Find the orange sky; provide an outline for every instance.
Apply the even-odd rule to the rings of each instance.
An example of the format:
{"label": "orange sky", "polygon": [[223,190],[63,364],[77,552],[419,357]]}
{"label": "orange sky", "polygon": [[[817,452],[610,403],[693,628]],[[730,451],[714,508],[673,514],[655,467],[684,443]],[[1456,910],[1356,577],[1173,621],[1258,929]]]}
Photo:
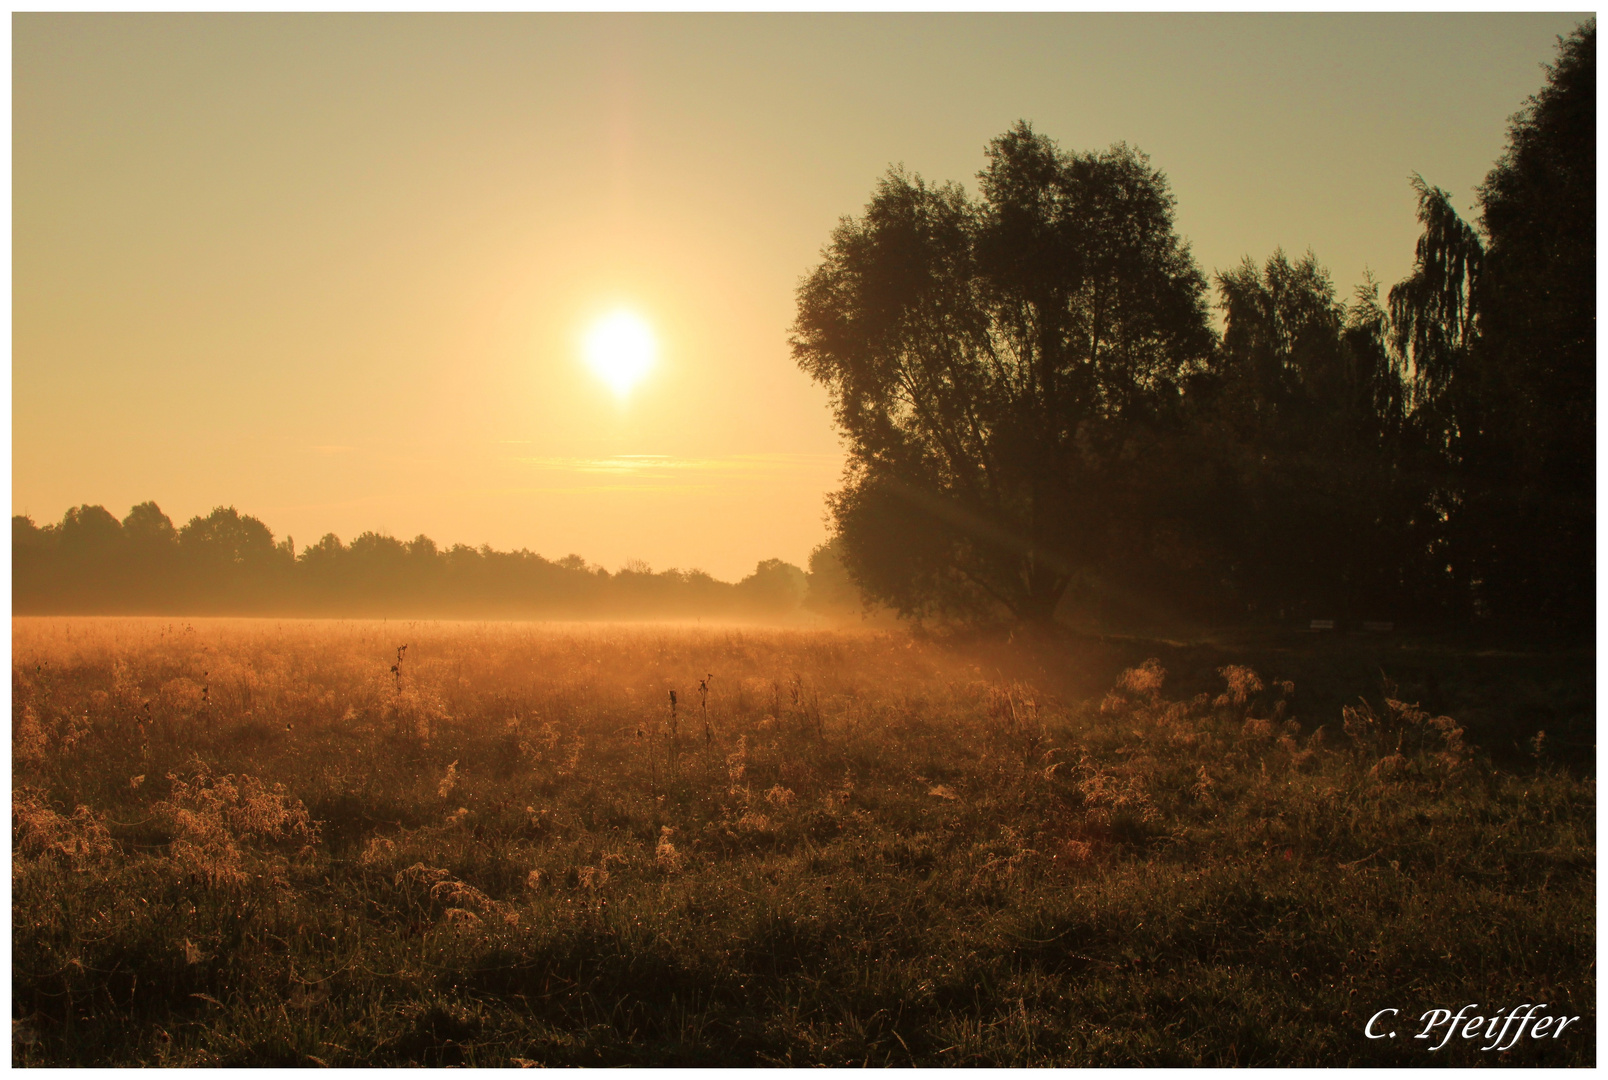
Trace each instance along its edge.
{"label": "orange sky", "polygon": [[[1283,248],[1315,251],[1347,294],[1368,267],[1388,286],[1407,272],[1416,236],[1409,172],[1451,191],[1463,209],[1504,144],[1506,120],[1536,88],[1571,15],[829,15],[157,16],[13,15],[13,510],[47,523],[76,503],[102,503],[117,514],[153,498],[177,521],[231,503],[305,546],[330,530],[347,540],[364,530],[583,557],[613,568],[630,558],[738,577],[769,556],[801,563],[825,536],[823,500],[842,464],[823,393],[792,366],[786,341],[796,283],[814,264],[838,216],[860,211],[880,173],[897,161],[932,179],[974,181],[986,142],[1021,117],[1075,151],[1128,140],[1170,175],[1180,225],[1207,273]],[[591,321],[623,306],[654,327],[659,363],[623,401],[583,363],[582,340]]]}

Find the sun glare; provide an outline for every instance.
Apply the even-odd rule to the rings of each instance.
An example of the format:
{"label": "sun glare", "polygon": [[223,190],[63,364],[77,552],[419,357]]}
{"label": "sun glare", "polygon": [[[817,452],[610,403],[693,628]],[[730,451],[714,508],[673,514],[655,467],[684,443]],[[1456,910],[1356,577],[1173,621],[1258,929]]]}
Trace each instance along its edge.
{"label": "sun glare", "polygon": [[647,373],[655,359],[656,345],[651,329],[641,318],[628,311],[617,311],[604,317],[594,324],[585,339],[585,354],[588,364],[601,379],[611,386],[617,395],[624,398]]}

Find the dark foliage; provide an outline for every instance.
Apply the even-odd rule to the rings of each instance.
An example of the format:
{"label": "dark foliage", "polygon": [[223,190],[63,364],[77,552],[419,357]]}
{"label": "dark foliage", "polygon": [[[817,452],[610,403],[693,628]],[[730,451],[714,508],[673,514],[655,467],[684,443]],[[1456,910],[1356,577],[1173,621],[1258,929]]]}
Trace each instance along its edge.
{"label": "dark foliage", "polygon": [[1112,501],[1126,499],[1124,464],[1166,424],[1187,372],[1204,367],[1211,349],[1202,275],[1172,228],[1172,198],[1163,175],[1142,155],[1120,144],[1101,154],[1071,155],[1021,123],[991,144],[978,202],[954,185],[933,187],[896,169],[883,179],[862,218],[841,223],[820,266],[801,286],[793,347],[800,366],[829,388],[852,454],[846,486],[832,504],[845,562],[866,594],[907,614],[1007,612],[1020,619],[1047,621],[1070,586],[1092,580],[1126,544]]}
{"label": "dark foliage", "polygon": [[933,187],[896,169],[882,180],[862,217],[841,222],[819,267],[801,284],[793,348],[800,366],[828,388],[852,457],[833,510],[842,565],[864,594],[908,616],[1005,616],[1039,623],[1068,613],[1152,629],[1183,618],[1465,623],[1579,634],[1592,626],[1595,511],[1595,20],[1563,41],[1545,86],[1512,121],[1508,148],[1481,188],[1479,230],[1459,217],[1447,192],[1413,176],[1422,228],[1413,272],[1381,300],[1371,277],[1344,303],[1312,253],[1294,263],[1281,252],[1215,276],[1224,329],[1216,338],[1205,320],[1205,282],[1172,226],[1172,198],[1162,174],[1125,145],[1100,154],[1067,154],[1022,123],[991,144],[975,202],[956,184]]}
{"label": "dark foliage", "polygon": [[1423,437],[1409,410],[1415,382],[1389,350],[1387,313],[1380,307],[1372,281],[1358,288],[1350,306],[1337,301],[1331,280],[1310,252],[1295,264],[1279,251],[1260,270],[1249,261],[1217,278],[1226,326],[1211,377],[1197,381],[1194,401],[1203,457],[1217,462],[1226,482],[1196,527],[1227,574],[1226,600],[1256,611],[1359,620],[1391,620],[1404,608],[1433,612],[1443,603],[1446,584],[1433,562],[1437,541],[1431,509],[1437,473],[1423,451]]}
{"label": "dark foliage", "polygon": [[1458,402],[1462,475],[1467,499],[1461,539],[1478,598],[1492,615],[1588,625],[1592,619],[1595,515],[1595,189],[1595,23],[1592,19],[1562,43],[1546,85],[1513,120],[1507,150],[1480,188],[1481,223],[1488,240],[1477,305],[1479,339],[1471,355],[1469,392]]}

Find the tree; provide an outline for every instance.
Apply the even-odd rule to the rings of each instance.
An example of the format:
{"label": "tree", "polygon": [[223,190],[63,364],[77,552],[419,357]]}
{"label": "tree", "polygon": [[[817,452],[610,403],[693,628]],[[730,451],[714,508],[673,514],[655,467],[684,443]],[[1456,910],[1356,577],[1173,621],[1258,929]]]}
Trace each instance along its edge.
{"label": "tree", "polygon": [[1447,479],[1444,506],[1452,563],[1475,610],[1506,620],[1578,627],[1589,625],[1594,612],[1595,450],[1595,21],[1590,19],[1561,43],[1545,85],[1510,122],[1508,147],[1479,189],[1480,231],[1458,218],[1447,194],[1414,177],[1423,232],[1413,274],[1390,292],[1396,347],[1412,364],[1416,418],[1443,456]]}
{"label": "tree", "polygon": [[176,543],[178,534],[170,519],[156,503],[148,501],[132,507],[122,523],[123,535],[133,544],[156,549],[164,549]]}
{"label": "tree", "polygon": [[759,562],[754,572],[737,583],[736,590],[747,605],[758,611],[791,613],[802,604],[808,589],[807,576],[803,570],[782,560],[773,558]]}
{"label": "tree", "polygon": [[1164,176],[1125,144],[1100,153],[1069,154],[1022,122],[990,144],[977,201],[953,183],[935,187],[896,168],[883,177],[861,218],[841,221],[818,266],[800,286],[792,347],[798,364],[831,392],[836,421],[849,442],[850,462],[831,509],[844,564],[866,596],[908,614],[1005,612],[1021,620],[1048,621],[1070,585],[1097,577],[1103,564],[1130,542],[1137,494],[1128,483],[1147,428],[1162,424],[1188,371],[1203,369],[1213,345],[1204,303],[1205,280],[1173,228],[1173,201]]}
{"label": "tree", "polygon": [[14,559],[26,552],[30,554],[47,549],[53,537],[44,529],[38,527],[29,515],[13,515],[12,546]]}
{"label": "tree", "polygon": [[58,571],[59,531],[53,524],[40,528],[28,515],[14,515],[12,519],[12,587],[14,612],[26,611],[43,597],[51,597],[61,591],[62,585]]}
{"label": "tree", "polygon": [[1465,366],[1476,335],[1476,303],[1485,255],[1478,233],[1458,216],[1448,193],[1427,183],[1415,173],[1410,180],[1418,199],[1417,217],[1424,230],[1416,245],[1414,271],[1389,291],[1393,345],[1408,367],[1408,376],[1414,386],[1413,406],[1441,413],[1452,381]]}
{"label": "tree", "polygon": [[118,586],[126,553],[121,524],[115,516],[100,505],[83,505],[68,509],[57,529],[59,568],[67,592],[80,607],[95,603],[117,604],[121,599]]}
{"label": "tree", "polygon": [[1480,187],[1481,224],[1488,240],[1479,294],[1479,343],[1473,354],[1472,390],[1463,403],[1463,467],[1469,478],[1464,551],[1486,608],[1500,617],[1589,627],[1594,612],[1596,292],[1595,179],[1595,22],[1591,19],[1563,41],[1544,86],[1511,121],[1507,150]]}
{"label": "tree", "polygon": [[1449,579],[1452,587],[1442,606],[1447,614],[1466,616],[1473,611],[1472,575],[1458,533],[1466,531],[1466,496],[1470,481],[1477,485],[1491,481],[1470,476],[1460,463],[1481,395],[1471,369],[1479,336],[1485,246],[1478,233],[1457,214],[1449,194],[1414,174],[1410,179],[1418,201],[1417,217],[1424,231],[1417,242],[1413,272],[1389,291],[1389,343],[1402,371],[1408,407],[1405,446],[1412,454],[1412,461],[1424,492],[1420,531],[1427,534],[1418,551],[1430,553],[1431,573]]}
{"label": "tree", "polygon": [[1390,346],[1392,327],[1371,279],[1358,288],[1350,305],[1338,301],[1333,284],[1312,253],[1293,263],[1279,250],[1259,269],[1250,260],[1217,278],[1226,327],[1208,400],[1206,454],[1226,459],[1231,512],[1209,529],[1233,570],[1236,592],[1249,606],[1332,617],[1379,618],[1424,605],[1424,505],[1428,491],[1408,427],[1408,373]]}
{"label": "tree", "polygon": [[147,501],[133,507],[123,520],[122,527],[128,564],[126,589],[133,604],[141,610],[157,610],[178,586],[179,558],[178,533],[170,519],[155,502]]}
{"label": "tree", "polygon": [[114,556],[121,546],[123,535],[121,523],[101,505],[85,505],[68,509],[60,525],[62,550],[73,557],[89,560],[105,560]]}
{"label": "tree", "polygon": [[260,520],[252,516],[239,514],[235,507],[217,507],[206,517],[194,517],[179,531],[178,540],[181,548],[200,564],[212,566],[264,566],[276,563],[280,557],[288,555],[288,550],[275,544],[271,530]]}
{"label": "tree", "polygon": [[841,541],[834,537],[812,550],[808,562],[806,595],[802,605],[813,613],[831,618],[839,618],[862,615],[865,610],[860,594],[842,563],[840,552]]}
{"label": "tree", "polygon": [[186,578],[199,603],[220,610],[243,605],[254,607],[285,605],[295,563],[288,543],[276,544],[271,531],[261,520],[249,515],[242,515],[233,507],[217,507],[206,517],[195,516],[178,531],[179,552],[186,567]]}

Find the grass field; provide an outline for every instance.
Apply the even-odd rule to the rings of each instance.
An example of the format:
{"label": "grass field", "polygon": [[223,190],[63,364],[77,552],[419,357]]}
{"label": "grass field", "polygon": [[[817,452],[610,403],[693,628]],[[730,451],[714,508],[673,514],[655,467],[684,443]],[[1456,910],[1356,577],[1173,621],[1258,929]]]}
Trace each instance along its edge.
{"label": "grass field", "polygon": [[[1595,1063],[1594,683],[1590,653],[1482,652],[1454,642],[1361,639],[953,641],[889,633],[652,626],[62,619],[13,619],[13,1060],[19,1065],[914,1065],[1583,1065]],[[1472,1018],[1535,1003],[1580,1022],[1500,1051],[1486,1038],[1416,1039],[1424,1012],[1473,1004]],[[1366,1039],[1368,1018],[1388,1007],[1398,1038]]]}

